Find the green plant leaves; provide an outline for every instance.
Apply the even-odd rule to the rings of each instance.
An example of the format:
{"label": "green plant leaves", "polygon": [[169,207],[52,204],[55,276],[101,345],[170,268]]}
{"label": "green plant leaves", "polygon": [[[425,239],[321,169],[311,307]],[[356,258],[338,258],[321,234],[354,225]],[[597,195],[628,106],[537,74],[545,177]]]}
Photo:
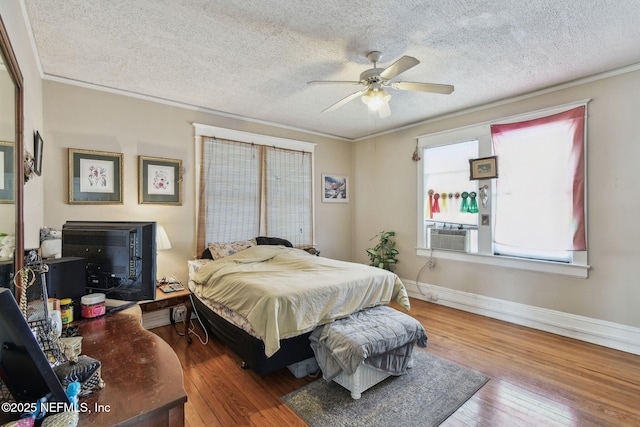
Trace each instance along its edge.
{"label": "green plant leaves", "polygon": [[392,266],[398,263],[396,257],[400,252],[394,248],[395,242],[390,239],[395,236],[395,232],[391,231],[382,231],[371,238],[370,240],[377,238],[379,239],[378,244],[372,248],[366,250],[370,260],[370,265],[376,267],[392,271]]}

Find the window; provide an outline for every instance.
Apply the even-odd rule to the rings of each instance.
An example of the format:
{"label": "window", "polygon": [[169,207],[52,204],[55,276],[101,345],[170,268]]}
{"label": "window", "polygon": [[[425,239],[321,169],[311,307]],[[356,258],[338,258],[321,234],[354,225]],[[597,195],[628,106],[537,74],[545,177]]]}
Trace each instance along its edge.
{"label": "window", "polygon": [[467,209],[470,205],[469,194],[478,191],[477,181],[469,181],[469,159],[478,157],[478,140],[473,140],[466,142],[425,148],[423,152],[424,166],[424,188],[426,192],[424,199],[425,222],[437,225],[454,226],[463,225],[475,227],[478,225],[478,217]]}
{"label": "window", "polygon": [[[502,125],[489,123],[420,137],[418,143],[423,150],[418,186],[419,207],[426,210],[419,213],[418,236],[418,254],[428,256],[432,254],[429,244],[429,228],[456,224],[472,229],[468,232],[477,243],[464,247],[465,252],[438,251],[438,257],[585,277],[588,270],[585,225],[585,128],[586,101],[528,115],[501,120]],[[440,213],[429,212],[428,207],[433,205],[429,192],[430,187],[447,187],[449,181],[457,186],[488,189],[488,199],[483,204],[476,189],[478,214],[465,214],[475,219],[467,221],[443,213],[440,196]],[[497,155],[498,179],[469,181],[469,159]],[[466,157],[466,170],[463,178],[454,177],[454,159],[459,156]],[[476,142],[478,147],[465,152],[472,142]]]}
{"label": "window", "polygon": [[[287,239],[299,247],[312,246],[314,242],[313,199],[313,144],[258,135],[201,125],[195,125],[200,169],[198,186],[200,194],[198,201],[198,254],[202,251],[207,243],[246,240],[262,235]],[[235,138],[228,140],[222,136]]]}

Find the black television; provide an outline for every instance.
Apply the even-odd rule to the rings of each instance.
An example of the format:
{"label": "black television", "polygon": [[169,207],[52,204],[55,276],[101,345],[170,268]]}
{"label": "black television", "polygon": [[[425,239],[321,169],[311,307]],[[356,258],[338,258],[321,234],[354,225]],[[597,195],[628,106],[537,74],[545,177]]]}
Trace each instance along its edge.
{"label": "black television", "polygon": [[22,314],[10,290],[0,288],[0,377],[5,383],[13,398],[18,402],[37,402],[41,397],[49,396],[49,401],[69,403],[69,400],[62,385]]}
{"label": "black television", "polygon": [[88,293],[105,293],[106,298],[129,301],[154,300],[156,287],[156,221],[68,221],[62,226],[62,257],[80,257],[86,260],[86,287]]}

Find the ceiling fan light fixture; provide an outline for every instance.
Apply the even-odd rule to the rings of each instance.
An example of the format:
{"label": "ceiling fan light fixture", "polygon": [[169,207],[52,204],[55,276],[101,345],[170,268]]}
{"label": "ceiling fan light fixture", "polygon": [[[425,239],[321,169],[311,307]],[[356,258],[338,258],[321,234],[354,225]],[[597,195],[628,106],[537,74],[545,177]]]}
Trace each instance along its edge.
{"label": "ceiling fan light fixture", "polygon": [[367,58],[373,63],[373,67],[362,72],[358,80],[350,81],[311,81],[307,83],[320,84],[362,85],[366,88],[351,94],[323,110],[322,112],[331,112],[359,97],[368,107],[371,112],[377,112],[381,118],[388,117],[391,113],[389,102],[391,96],[383,87],[391,88],[395,90],[429,92],[433,93],[448,94],[452,93],[455,88],[451,85],[428,83],[397,81],[391,80],[420,63],[416,58],[405,55],[386,68],[378,68],[377,63],[383,55],[378,50],[368,53]]}
{"label": "ceiling fan light fixture", "polygon": [[362,96],[362,100],[368,107],[372,111],[377,111],[383,104],[387,104],[392,96],[388,92],[381,88],[375,88],[369,88]]}

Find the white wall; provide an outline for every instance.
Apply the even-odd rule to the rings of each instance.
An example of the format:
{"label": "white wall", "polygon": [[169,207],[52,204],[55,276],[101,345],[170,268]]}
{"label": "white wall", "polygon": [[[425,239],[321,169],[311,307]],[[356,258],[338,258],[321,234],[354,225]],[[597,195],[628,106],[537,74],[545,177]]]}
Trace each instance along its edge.
{"label": "white wall", "polygon": [[382,229],[396,231],[400,262],[396,271],[402,278],[414,281],[427,259],[416,256],[416,218],[417,206],[416,183],[416,165],[411,159],[418,136],[563,104],[592,97],[588,110],[588,229],[589,263],[592,267],[587,280],[439,259],[435,271],[424,270],[419,277],[420,282],[466,292],[632,326],[640,328],[640,290],[637,267],[640,257],[640,224],[637,220],[640,209],[640,198],[636,197],[640,154],[640,127],[638,119],[640,108],[640,70],[617,76],[446,119],[433,122],[390,134],[357,142],[353,153],[356,183],[354,190],[357,200],[354,215],[354,261],[366,262],[365,249],[371,246],[370,238]]}
{"label": "white wall", "polygon": [[[68,220],[156,220],[164,225],[172,244],[172,249],[158,253],[158,276],[173,275],[185,281],[187,273],[187,260],[195,257],[195,180],[194,122],[316,143],[315,160],[316,242],[323,255],[346,260],[351,258],[351,204],[337,205],[320,203],[320,176],[324,171],[349,175],[351,171],[351,143],[323,137],[226,118],[193,110],[57,82],[44,81],[44,107],[46,152],[43,167],[46,172],[44,203],[47,226],[60,227]],[[68,205],[68,152],[68,148],[75,148],[124,153],[124,205]],[[183,206],[138,205],[138,155],[181,159],[186,169],[183,185]]]}

